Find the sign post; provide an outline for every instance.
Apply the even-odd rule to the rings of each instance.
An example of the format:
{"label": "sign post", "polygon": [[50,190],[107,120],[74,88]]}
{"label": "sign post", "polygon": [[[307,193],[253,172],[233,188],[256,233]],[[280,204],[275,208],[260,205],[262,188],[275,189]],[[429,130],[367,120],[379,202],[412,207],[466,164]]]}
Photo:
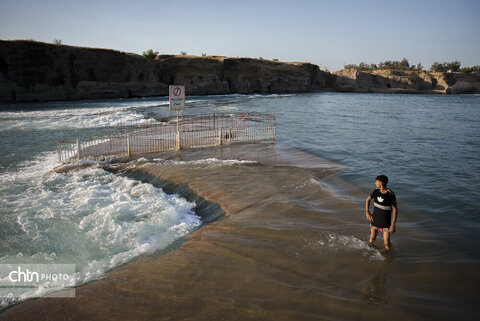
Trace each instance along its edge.
{"label": "sign post", "polygon": [[176,150],[180,150],[181,146],[180,145],[179,119],[180,114],[185,108],[185,86],[181,85],[169,85],[169,111],[175,111],[177,116],[177,120],[176,143]]}

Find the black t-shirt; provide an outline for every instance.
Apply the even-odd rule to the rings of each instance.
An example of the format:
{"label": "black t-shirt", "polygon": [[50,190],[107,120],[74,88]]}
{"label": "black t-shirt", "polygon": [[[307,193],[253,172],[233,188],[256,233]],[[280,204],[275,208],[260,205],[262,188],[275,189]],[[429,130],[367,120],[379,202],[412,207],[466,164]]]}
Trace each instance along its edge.
{"label": "black t-shirt", "polygon": [[395,193],[393,191],[389,190],[384,194],[381,193],[379,189],[375,189],[370,195],[371,198],[374,202],[373,221],[371,224],[376,227],[381,228],[390,227],[391,223],[391,218],[392,208],[397,206]]}

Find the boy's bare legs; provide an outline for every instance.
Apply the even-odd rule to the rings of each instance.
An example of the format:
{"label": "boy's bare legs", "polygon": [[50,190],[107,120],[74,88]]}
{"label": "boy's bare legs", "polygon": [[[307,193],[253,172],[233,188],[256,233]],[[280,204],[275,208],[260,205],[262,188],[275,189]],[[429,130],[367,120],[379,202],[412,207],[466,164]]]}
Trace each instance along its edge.
{"label": "boy's bare legs", "polygon": [[391,246],[390,241],[390,234],[388,230],[389,229],[384,229],[383,234],[385,248],[386,250],[390,250]]}
{"label": "boy's bare legs", "polygon": [[376,239],[377,237],[378,230],[372,227],[371,226],[371,231],[370,236],[369,243],[371,246]]}
{"label": "boy's bare legs", "polygon": [[[385,228],[383,232],[383,236],[385,248],[386,250],[390,250],[391,249],[390,238],[390,234],[388,230],[388,229]],[[369,243],[370,247],[376,239],[378,234],[378,230],[372,227],[371,226],[371,231],[370,236]]]}

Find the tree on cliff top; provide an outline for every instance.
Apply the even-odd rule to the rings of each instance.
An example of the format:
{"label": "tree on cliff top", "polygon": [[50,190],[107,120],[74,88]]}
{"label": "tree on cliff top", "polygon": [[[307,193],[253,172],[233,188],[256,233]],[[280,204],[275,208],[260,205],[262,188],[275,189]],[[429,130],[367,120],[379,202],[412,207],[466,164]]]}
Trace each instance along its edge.
{"label": "tree on cliff top", "polygon": [[385,69],[400,70],[408,70],[410,66],[408,60],[409,59],[404,58],[400,61],[392,61],[388,60],[384,62],[380,62],[378,66],[380,70],[381,69]]}
{"label": "tree on cliff top", "polygon": [[158,51],[154,51],[151,49],[148,50],[143,52],[142,55],[146,58],[153,59],[157,56],[159,52]]}
{"label": "tree on cliff top", "polygon": [[444,72],[445,70],[444,65],[438,62],[434,62],[431,66],[431,71],[436,72]]}
{"label": "tree on cliff top", "polygon": [[431,70],[434,72],[457,72],[460,70],[461,64],[459,61],[453,61],[451,62],[446,62],[442,63],[434,62],[431,67]]}
{"label": "tree on cliff top", "polygon": [[480,65],[478,65],[476,66],[468,67],[464,67],[459,70],[460,72],[467,73],[467,74],[470,73],[479,73],[480,71]]}
{"label": "tree on cliff top", "polygon": [[399,69],[404,70],[408,70],[410,67],[408,60],[405,58],[403,58],[399,65]]}
{"label": "tree on cliff top", "polygon": [[459,61],[453,61],[449,63],[447,63],[447,71],[458,72],[460,70],[461,64]]}
{"label": "tree on cliff top", "polygon": [[408,70],[410,69],[410,65],[407,59],[405,58],[404,58],[400,61],[392,61],[388,60],[384,62],[380,62],[377,67],[377,64],[370,64],[370,65],[364,62],[361,62],[358,66],[354,64],[349,64],[344,66],[344,69],[354,68],[355,69],[363,71],[366,71],[382,69],[403,70]]}

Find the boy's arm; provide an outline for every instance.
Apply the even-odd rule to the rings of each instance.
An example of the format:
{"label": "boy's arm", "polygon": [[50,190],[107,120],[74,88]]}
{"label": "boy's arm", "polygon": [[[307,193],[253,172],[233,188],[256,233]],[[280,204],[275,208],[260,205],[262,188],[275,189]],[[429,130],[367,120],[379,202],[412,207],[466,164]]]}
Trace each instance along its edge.
{"label": "boy's arm", "polygon": [[370,194],[366,199],[366,217],[369,222],[373,222],[373,218],[369,210],[371,197]]}
{"label": "boy's arm", "polygon": [[392,216],[393,214],[392,221],[391,225],[388,232],[393,233],[395,232],[395,226],[397,218],[398,213],[398,209],[397,206],[392,206]]}

